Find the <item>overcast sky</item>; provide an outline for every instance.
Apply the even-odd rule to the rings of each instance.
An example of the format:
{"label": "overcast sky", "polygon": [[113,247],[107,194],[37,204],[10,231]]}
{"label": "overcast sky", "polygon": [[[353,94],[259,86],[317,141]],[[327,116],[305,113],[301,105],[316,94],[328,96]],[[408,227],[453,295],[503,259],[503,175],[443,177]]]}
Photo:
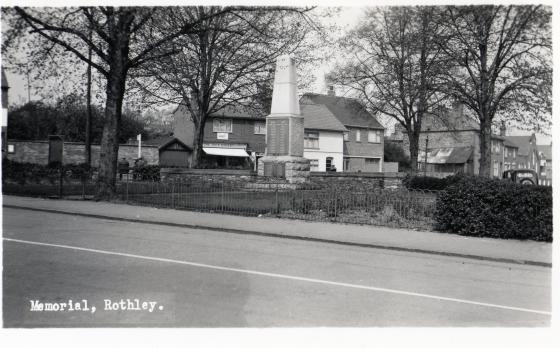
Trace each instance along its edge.
{"label": "overcast sky", "polygon": [[[339,13],[333,17],[325,20],[325,23],[330,24],[334,22],[346,30],[348,30],[358,24],[364,13],[364,6],[354,6],[352,7],[343,7]],[[10,87],[9,94],[9,99],[10,105],[21,104],[27,101],[27,80],[25,76],[17,75],[7,71],[8,82]],[[323,65],[314,70],[315,82],[310,89],[304,92],[326,93],[326,87],[324,75],[328,73],[330,68],[332,68],[332,62]],[[540,144],[549,144],[551,141],[551,137],[540,134],[537,134],[537,142]],[[31,100],[38,100],[42,97],[33,91],[33,86],[42,82],[40,81],[31,81]],[[511,128],[508,135],[523,135],[530,134],[530,132],[516,130]]]}

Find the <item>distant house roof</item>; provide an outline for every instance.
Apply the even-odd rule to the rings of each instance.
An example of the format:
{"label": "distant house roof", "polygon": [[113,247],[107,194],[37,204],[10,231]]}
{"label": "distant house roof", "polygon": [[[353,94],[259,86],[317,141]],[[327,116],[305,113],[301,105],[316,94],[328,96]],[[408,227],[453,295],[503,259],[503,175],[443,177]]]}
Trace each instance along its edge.
{"label": "distant house roof", "polygon": [[305,104],[301,104],[301,112],[304,118],[304,128],[309,129],[325,130],[334,131],[340,131],[342,132],[347,131],[346,127],[335,117],[325,105]]}
{"label": "distant house roof", "polygon": [[190,151],[192,150],[189,146],[185,144],[177,138],[171,135],[167,136],[163,136],[148,140],[144,141],[143,140],[143,144],[148,145],[157,145],[160,150],[167,147],[173,143],[177,143],[182,147]]}
{"label": "distant house roof", "polygon": [[[266,116],[263,112],[258,110],[258,108],[254,108],[247,106],[243,106],[227,106],[210,115],[210,117],[238,118],[262,119],[264,120]],[[173,114],[181,112],[188,115],[189,111],[185,105],[180,105],[174,110]]]}
{"label": "distant house roof", "polygon": [[552,146],[550,145],[537,145],[537,150],[541,153],[543,154],[546,159],[552,160]]}
{"label": "distant house roof", "polygon": [[[472,154],[473,149],[469,146],[470,147],[450,147],[431,149],[428,153],[427,162],[431,164],[462,164],[467,162],[470,158]],[[424,154],[419,154],[419,160],[425,161]]]}
{"label": "distant house roof", "polygon": [[265,119],[266,115],[261,111],[255,108],[252,108],[248,106],[227,106],[214,113],[210,116],[217,117],[240,118]]}
{"label": "distant house roof", "polygon": [[338,120],[345,126],[365,127],[379,129],[385,129],[374,116],[369,113],[361,103],[354,99],[343,97],[309,93],[303,95],[300,101],[300,105],[307,104],[318,104],[325,105]]}
{"label": "distant house roof", "polygon": [[518,148],[519,146],[510,140],[506,138],[504,140],[504,146],[509,147],[513,147]]}
{"label": "distant house roof", "polygon": [[529,155],[529,146],[531,139],[534,136],[530,135],[528,136],[506,136],[505,139],[511,142],[516,145],[519,149],[518,151],[518,155],[525,156]]}

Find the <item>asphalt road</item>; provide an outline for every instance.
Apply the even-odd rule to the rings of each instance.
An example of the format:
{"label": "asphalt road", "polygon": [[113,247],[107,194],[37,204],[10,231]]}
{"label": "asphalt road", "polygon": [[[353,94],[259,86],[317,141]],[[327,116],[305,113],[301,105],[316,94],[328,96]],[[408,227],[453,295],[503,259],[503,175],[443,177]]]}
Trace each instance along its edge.
{"label": "asphalt road", "polygon": [[[3,284],[3,318],[5,327],[304,327],[331,326],[343,327],[386,326],[473,326],[482,327],[511,326],[549,326],[551,315],[551,269],[544,267],[497,263],[452,257],[354,247],[333,244],[134,223],[3,208],[4,263]],[[40,312],[38,304],[55,304],[66,303],[66,310]],[[87,310],[68,310],[70,300],[83,306],[87,300]],[[145,302],[146,309],[133,309]]]}

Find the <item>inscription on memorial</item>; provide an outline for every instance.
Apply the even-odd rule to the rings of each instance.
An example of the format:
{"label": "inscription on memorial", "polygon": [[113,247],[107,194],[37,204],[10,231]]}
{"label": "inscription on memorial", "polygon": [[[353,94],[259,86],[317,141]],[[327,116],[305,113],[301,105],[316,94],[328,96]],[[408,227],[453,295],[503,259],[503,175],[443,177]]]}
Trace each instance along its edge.
{"label": "inscription on memorial", "polygon": [[288,155],[289,139],[288,140],[289,133],[289,121],[286,119],[273,119],[268,121],[267,137],[268,155]]}

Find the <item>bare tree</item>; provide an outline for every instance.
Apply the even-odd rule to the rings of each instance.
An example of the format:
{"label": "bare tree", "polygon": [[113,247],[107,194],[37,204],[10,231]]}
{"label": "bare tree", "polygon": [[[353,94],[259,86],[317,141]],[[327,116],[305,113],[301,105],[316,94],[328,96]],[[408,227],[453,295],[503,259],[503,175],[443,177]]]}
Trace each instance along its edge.
{"label": "bare tree", "polygon": [[[3,12],[13,14],[11,18],[25,24],[14,24],[15,28],[30,28],[32,34],[39,35],[43,40],[45,50],[51,50],[53,46],[59,46],[95,68],[106,80],[104,119],[105,123],[101,145],[98,199],[110,199],[115,194],[116,169],[118,149],[118,135],[127,80],[130,71],[136,69],[149,62],[177,53],[178,49],[169,43],[186,34],[197,32],[199,24],[207,18],[204,16],[193,22],[182,22],[180,26],[172,25],[163,20],[167,16],[173,16],[174,8],[125,7],[35,8],[24,8],[16,7]],[[234,8],[224,7],[208,14],[209,17],[232,11]],[[90,48],[94,52],[91,60],[87,55]]]}
{"label": "bare tree", "polygon": [[340,42],[341,50],[348,51],[346,61],[335,68],[328,78],[335,83],[348,87],[373,113],[384,114],[395,120],[407,131],[410,147],[411,170],[417,172],[418,166],[419,138],[423,120],[427,114],[435,114],[445,101],[446,95],[441,93],[442,71],[446,70],[447,62],[444,53],[438,44],[441,40],[441,26],[438,21],[439,11],[437,7],[391,7],[372,9],[366,13],[366,19],[354,30],[348,33]]}
{"label": "bare tree", "polygon": [[466,7],[447,7],[442,23],[446,28],[449,38],[440,46],[454,63],[455,67],[446,74],[447,91],[456,99],[468,107],[477,117],[480,124],[480,176],[490,176],[492,124],[497,115],[506,120],[511,120],[545,128],[550,124],[552,75],[551,60],[551,13],[550,8],[539,6],[468,6]]}
{"label": "bare tree", "polygon": [[220,7],[198,7],[192,11],[176,11],[172,20],[179,23],[200,22],[197,32],[182,37],[173,44],[182,51],[178,54],[165,57],[146,65],[134,75],[136,86],[143,91],[147,101],[169,103],[185,106],[194,125],[193,158],[191,165],[196,167],[201,160],[204,129],[208,116],[228,107],[241,107],[246,111],[262,114],[266,111],[255,101],[263,91],[262,87],[271,76],[270,72],[277,57],[282,54],[296,52],[300,60],[310,59],[309,53],[313,44],[309,38],[315,28],[315,22],[308,13],[310,9],[302,9],[288,8],[272,10],[266,8],[256,9],[241,16],[239,12],[220,13]]}

